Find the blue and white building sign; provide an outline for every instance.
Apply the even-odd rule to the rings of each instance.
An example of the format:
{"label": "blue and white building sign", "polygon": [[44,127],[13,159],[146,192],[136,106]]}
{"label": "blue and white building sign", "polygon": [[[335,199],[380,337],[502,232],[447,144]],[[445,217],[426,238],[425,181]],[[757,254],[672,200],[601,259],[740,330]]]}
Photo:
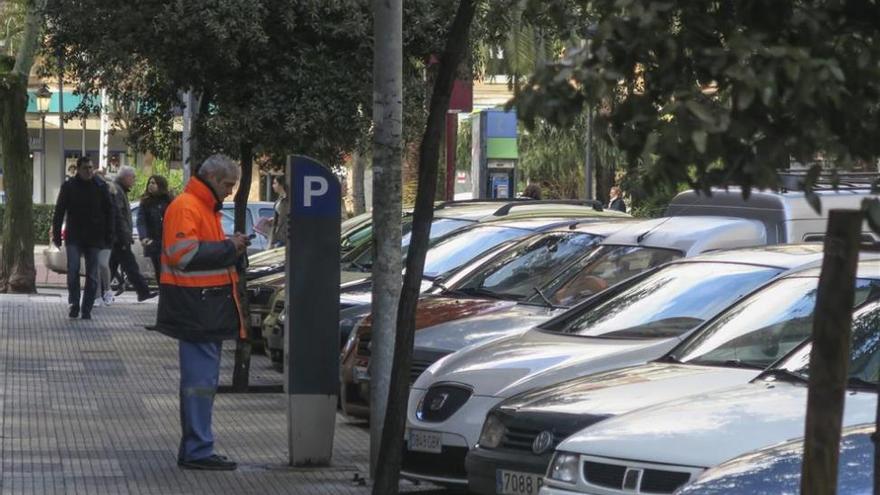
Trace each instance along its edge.
{"label": "blue and white building sign", "polygon": [[289,158],[288,168],[290,172],[291,182],[291,200],[292,213],[296,215],[324,217],[328,216],[339,218],[341,211],[341,188],[337,177],[327,168],[315,160],[305,156],[294,155]]}

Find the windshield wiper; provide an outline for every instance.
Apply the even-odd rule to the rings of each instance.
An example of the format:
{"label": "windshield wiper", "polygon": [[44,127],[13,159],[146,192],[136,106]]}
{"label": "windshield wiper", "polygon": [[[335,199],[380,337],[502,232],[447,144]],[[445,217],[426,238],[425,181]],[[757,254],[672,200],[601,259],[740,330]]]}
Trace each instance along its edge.
{"label": "windshield wiper", "polygon": [[707,360],[691,361],[691,364],[726,367],[734,368],[753,369],[761,370],[765,367],[737,359],[729,359],[727,360]]}
{"label": "windshield wiper", "polygon": [[682,364],[682,361],[672,355],[665,355],[655,360],[655,362],[668,363],[678,364]]}
{"label": "windshield wiper", "polygon": [[533,287],[534,292],[538,294],[545,303],[547,307],[548,307],[552,309],[557,309],[557,305],[556,307],[551,301],[544,293],[541,289],[537,287]]}
{"label": "windshield wiper", "polygon": [[349,261],[349,267],[352,267],[362,272],[367,272],[371,271],[371,265],[372,264],[368,265],[361,264],[355,261],[351,261],[350,263]]}
{"label": "windshield wiper", "polygon": [[764,371],[760,376],[761,378],[768,377],[772,377],[782,381],[785,381],[793,383],[808,383],[808,379],[804,376],[794,372],[781,368],[772,368]]}
{"label": "windshield wiper", "polygon": [[848,378],[847,382],[847,386],[852,388],[865,389],[876,391],[878,388],[878,384],[864,379],[860,377],[853,376]]}

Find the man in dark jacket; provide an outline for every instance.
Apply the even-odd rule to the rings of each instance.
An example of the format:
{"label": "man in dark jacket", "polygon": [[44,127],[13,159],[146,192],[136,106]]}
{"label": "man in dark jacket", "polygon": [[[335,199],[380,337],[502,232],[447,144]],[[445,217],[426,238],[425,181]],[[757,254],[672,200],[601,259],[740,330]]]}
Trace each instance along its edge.
{"label": "man in dark jacket", "polygon": [[184,192],[172,201],[164,215],[162,264],[157,331],[179,340],[180,380],[180,417],[182,425],[182,436],[178,453],[178,465],[184,469],[217,470],[235,470],[238,464],[214,453],[214,439],[211,426],[214,395],[218,384],[222,341],[245,336],[237,289],[238,275],[235,269],[249,242],[244,234],[236,233],[229,238],[223,232],[219,213],[224,198],[230,194],[239,178],[239,167],[227,157],[215,155],[207,159],[187,184]]}
{"label": "man in dark jacket", "polygon": [[617,186],[611,187],[609,195],[610,197],[608,208],[610,210],[614,210],[626,213],[626,205],[622,197],[621,189]]}
{"label": "man in dark jacket", "polygon": [[[77,159],[76,174],[61,185],[54,211],[52,237],[53,244],[60,248],[63,240],[66,248],[69,315],[72,319],[80,316],[90,320],[98,285],[98,251],[110,247],[113,236],[113,211],[107,183],[94,175],[94,168],[88,156]],[[80,302],[80,258],[85,258],[86,282]],[[66,216],[65,238],[61,237]]]}
{"label": "man in dark jacket", "polygon": [[115,272],[116,265],[121,267],[128,280],[135,288],[139,302],[155,297],[157,293],[151,291],[140,270],[131,248],[133,243],[133,226],[130,203],[127,195],[134,183],[135,179],[134,169],[127,166],[122,166],[110,188],[111,197],[113,201],[115,224],[115,233],[111,256],[111,272]]}

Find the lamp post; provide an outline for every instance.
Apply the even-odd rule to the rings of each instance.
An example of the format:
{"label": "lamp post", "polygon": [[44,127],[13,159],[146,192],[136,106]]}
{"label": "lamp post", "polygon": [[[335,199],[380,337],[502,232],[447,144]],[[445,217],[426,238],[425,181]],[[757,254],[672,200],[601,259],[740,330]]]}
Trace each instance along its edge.
{"label": "lamp post", "polygon": [[46,151],[45,140],[45,121],[46,115],[49,109],[52,93],[44,83],[36,92],[36,98],[37,110],[41,118],[40,144],[41,156],[40,160],[41,182],[41,201],[46,204],[46,159],[45,155]]}

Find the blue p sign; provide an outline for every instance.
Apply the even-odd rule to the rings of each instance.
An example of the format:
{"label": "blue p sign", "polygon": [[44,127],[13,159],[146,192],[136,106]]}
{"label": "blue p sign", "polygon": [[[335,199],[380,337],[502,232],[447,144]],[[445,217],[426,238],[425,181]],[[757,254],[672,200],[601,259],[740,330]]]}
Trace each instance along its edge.
{"label": "blue p sign", "polygon": [[313,159],[303,156],[295,155],[289,160],[292,169],[291,184],[292,207],[294,215],[314,216],[330,216],[339,217],[341,209],[340,200],[341,192],[339,182],[331,171]]}

